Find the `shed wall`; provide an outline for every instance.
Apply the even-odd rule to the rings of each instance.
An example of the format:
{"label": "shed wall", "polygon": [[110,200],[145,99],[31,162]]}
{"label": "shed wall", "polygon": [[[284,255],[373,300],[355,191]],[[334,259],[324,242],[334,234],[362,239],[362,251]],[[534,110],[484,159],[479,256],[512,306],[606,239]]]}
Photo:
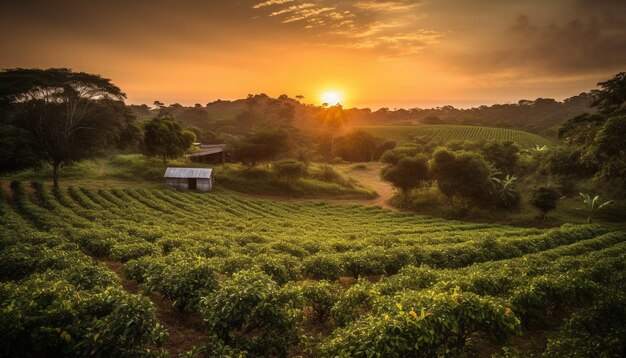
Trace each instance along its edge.
{"label": "shed wall", "polygon": [[[165,181],[168,188],[175,190],[189,190],[189,179],[185,178],[166,178]],[[208,191],[212,189],[213,183],[213,179],[212,178],[208,179],[196,179],[196,190],[201,191]]]}
{"label": "shed wall", "polygon": [[184,178],[166,178],[166,184],[169,188],[177,190],[188,190],[188,179]]}

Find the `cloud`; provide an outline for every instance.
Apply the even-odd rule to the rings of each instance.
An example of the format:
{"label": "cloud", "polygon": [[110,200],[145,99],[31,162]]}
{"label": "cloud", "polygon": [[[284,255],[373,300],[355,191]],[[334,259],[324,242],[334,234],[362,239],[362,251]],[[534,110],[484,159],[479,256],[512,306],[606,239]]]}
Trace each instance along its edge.
{"label": "cloud", "polygon": [[575,18],[542,24],[537,23],[528,15],[519,15],[501,34],[489,43],[480,44],[483,51],[468,55],[470,66],[479,70],[492,72],[503,71],[512,71],[522,73],[556,74],[571,75],[585,71],[604,71],[608,68],[623,69],[626,64],[626,19],[612,16],[604,17],[595,15]]}
{"label": "cloud", "polygon": [[327,0],[312,0],[308,2],[294,1],[285,2],[278,1],[268,1],[254,5],[253,8],[262,11],[265,6],[275,5],[272,11],[265,14],[270,17],[280,17],[279,22],[285,24],[301,23],[303,29],[309,31],[310,40],[323,45],[362,50],[383,50],[383,56],[403,56],[417,53],[425,47],[438,41],[444,37],[445,33],[421,27],[417,21],[422,16],[417,12],[417,6],[423,2],[419,0],[366,0],[354,2],[343,2]]}
{"label": "cloud", "polygon": [[254,9],[257,9],[269,6],[276,5],[280,5],[293,2],[296,0],[270,0],[260,3],[259,3],[253,6]]}
{"label": "cloud", "polygon": [[403,1],[397,1],[383,0],[379,1],[373,0],[368,1],[363,1],[357,2],[354,6],[359,9],[373,11],[383,11],[388,12],[410,10],[422,2],[420,1],[411,0]]}

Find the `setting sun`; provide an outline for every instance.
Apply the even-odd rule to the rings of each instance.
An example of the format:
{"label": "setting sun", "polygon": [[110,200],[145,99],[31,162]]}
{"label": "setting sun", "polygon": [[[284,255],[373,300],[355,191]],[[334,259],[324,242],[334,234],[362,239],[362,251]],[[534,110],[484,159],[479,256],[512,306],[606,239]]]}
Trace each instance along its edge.
{"label": "setting sun", "polygon": [[343,101],[343,97],[341,93],[336,91],[329,91],[324,93],[323,93],[321,97],[322,103],[325,103],[329,105],[329,106],[333,106],[339,104]]}

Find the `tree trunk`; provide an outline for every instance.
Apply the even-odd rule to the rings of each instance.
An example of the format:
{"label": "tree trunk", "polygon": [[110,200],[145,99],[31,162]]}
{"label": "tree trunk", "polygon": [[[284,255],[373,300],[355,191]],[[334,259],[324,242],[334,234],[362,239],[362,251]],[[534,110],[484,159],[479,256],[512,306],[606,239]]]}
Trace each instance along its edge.
{"label": "tree trunk", "polygon": [[53,184],[54,188],[58,189],[59,185],[59,171],[61,163],[59,162],[54,162],[53,165]]}
{"label": "tree trunk", "polygon": [[164,166],[167,167],[167,159],[165,155],[163,155],[163,158],[162,156]]}

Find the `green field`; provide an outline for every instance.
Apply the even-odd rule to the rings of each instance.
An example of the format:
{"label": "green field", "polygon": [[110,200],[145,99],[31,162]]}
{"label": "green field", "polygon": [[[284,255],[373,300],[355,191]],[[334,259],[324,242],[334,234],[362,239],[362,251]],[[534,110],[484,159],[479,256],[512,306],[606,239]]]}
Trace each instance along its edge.
{"label": "green field", "polygon": [[539,145],[551,145],[551,141],[535,134],[517,130],[488,127],[472,126],[450,125],[417,125],[413,126],[366,126],[360,128],[368,131],[377,136],[396,141],[399,144],[406,144],[411,143],[412,138],[420,138],[424,140],[429,141],[445,143],[451,141],[461,140],[474,141],[484,140],[507,141],[512,141],[524,148],[529,148]]}
{"label": "green field", "polygon": [[[0,356],[15,356],[24,350],[52,355],[138,355],[161,350],[179,354],[193,345],[207,345],[204,356],[235,355],[241,348],[253,355],[368,356],[376,352],[386,356],[454,356],[478,350],[497,352],[511,336],[534,337],[549,330],[548,351],[566,356],[574,335],[585,332],[558,331],[567,320],[591,317],[599,299],[621,291],[626,271],[626,233],[594,225],[568,226],[550,230],[459,222],[356,205],[331,205],[319,202],[253,200],[223,193],[203,194],[152,189],[88,189],[71,187],[56,191],[36,184],[32,190],[23,185],[4,188],[0,208],[0,345]],[[206,326],[183,329],[162,319],[163,302],[188,321],[197,316]],[[598,350],[616,343],[609,338],[623,333],[623,328],[594,346],[593,336],[583,339]],[[121,263],[125,275],[122,280],[108,269]],[[127,290],[138,283],[148,297],[142,297]]]}

